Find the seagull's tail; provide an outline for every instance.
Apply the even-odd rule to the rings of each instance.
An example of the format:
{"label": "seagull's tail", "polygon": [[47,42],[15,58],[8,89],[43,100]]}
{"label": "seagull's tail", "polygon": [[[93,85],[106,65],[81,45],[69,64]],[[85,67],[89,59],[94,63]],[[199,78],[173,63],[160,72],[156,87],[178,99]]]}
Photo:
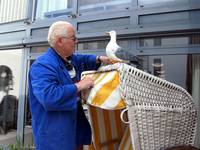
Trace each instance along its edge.
{"label": "seagull's tail", "polygon": [[128,60],[122,60],[118,62],[129,64],[131,62]]}

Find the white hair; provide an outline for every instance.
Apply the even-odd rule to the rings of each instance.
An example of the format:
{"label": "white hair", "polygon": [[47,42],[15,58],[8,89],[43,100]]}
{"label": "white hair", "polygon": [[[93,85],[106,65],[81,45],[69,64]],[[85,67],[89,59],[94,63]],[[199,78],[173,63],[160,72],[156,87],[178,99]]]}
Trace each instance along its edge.
{"label": "white hair", "polygon": [[70,22],[62,21],[58,21],[54,23],[50,26],[48,34],[48,39],[47,37],[48,42],[52,48],[53,46],[54,48],[57,37],[65,37],[69,36],[66,34],[68,34],[68,30],[67,26],[72,26],[73,28],[72,24],[68,23]]}

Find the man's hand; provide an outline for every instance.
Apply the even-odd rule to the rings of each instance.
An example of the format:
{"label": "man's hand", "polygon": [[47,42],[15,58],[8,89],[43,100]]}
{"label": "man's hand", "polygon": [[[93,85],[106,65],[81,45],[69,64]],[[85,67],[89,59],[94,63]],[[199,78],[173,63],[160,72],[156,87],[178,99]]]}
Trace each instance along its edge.
{"label": "man's hand", "polygon": [[116,61],[106,56],[97,56],[97,62],[100,63],[111,64],[116,63]]}
{"label": "man's hand", "polygon": [[94,84],[94,80],[90,77],[84,77],[82,80],[75,84],[77,86],[78,92],[82,90],[91,88]]}

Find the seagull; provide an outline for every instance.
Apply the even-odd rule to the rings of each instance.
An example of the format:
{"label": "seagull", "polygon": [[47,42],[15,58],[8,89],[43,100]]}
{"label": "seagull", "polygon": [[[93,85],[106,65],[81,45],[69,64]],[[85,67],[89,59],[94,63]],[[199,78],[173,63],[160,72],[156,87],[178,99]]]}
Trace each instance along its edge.
{"label": "seagull", "polygon": [[116,31],[112,30],[114,31],[105,32],[107,33],[105,34],[110,36],[110,40],[106,47],[106,55],[110,58],[117,62],[119,62],[131,64],[136,66],[141,65],[139,61],[140,61],[139,58],[129,51],[127,50],[125,50],[117,44],[116,39]]}

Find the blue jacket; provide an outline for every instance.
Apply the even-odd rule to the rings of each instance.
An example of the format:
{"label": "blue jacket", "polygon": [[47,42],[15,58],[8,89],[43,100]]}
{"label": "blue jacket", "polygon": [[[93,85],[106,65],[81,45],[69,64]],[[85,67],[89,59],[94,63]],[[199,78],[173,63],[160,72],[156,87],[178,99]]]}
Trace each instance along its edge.
{"label": "blue jacket", "polygon": [[[91,130],[88,122],[84,114],[82,109],[77,109],[77,92],[77,88],[70,77],[64,63],[63,62],[60,57],[53,49],[54,48],[49,48],[46,53],[38,58],[32,65],[29,74],[29,96],[30,108],[32,116],[32,124],[33,132],[35,143],[37,150],[74,150],[77,145],[90,144],[91,140]],[[96,63],[96,55],[89,55],[73,54],[71,58],[72,64],[74,65],[77,75],[77,79],[80,79],[81,72],[85,70],[94,70],[99,67]],[[77,116],[77,110],[78,110],[78,115],[78,119]]]}

